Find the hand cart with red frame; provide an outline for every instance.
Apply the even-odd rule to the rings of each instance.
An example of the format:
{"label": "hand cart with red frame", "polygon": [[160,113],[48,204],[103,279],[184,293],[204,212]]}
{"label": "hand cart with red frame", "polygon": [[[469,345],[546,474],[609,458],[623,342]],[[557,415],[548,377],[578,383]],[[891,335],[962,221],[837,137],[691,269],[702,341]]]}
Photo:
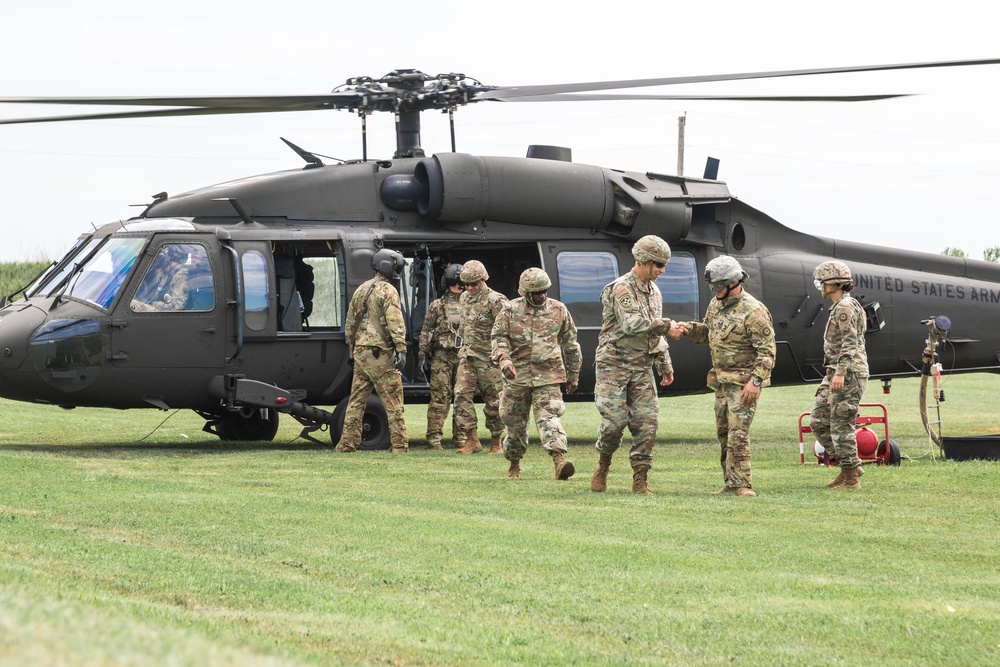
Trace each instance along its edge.
{"label": "hand cart with red frame", "polygon": [[[886,405],[879,403],[860,403],[859,414],[856,420],[856,431],[858,438],[858,454],[862,462],[880,465],[900,465],[900,452],[897,443],[890,439],[887,410]],[[803,423],[811,413],[803,411],[798,418],[798,434],[800,458],[800,465],[805,463],[803,434],[812,432],[809,422]],[[836,465],[836,461],[819,448],[813,448],[819,465]],[[866,427],[875,424],[883,424],[884,438],[874,446],[878,439],[872,430]],[[861,414],[866,408],[870,410],[879,409],[881,414],[869,415]]]}

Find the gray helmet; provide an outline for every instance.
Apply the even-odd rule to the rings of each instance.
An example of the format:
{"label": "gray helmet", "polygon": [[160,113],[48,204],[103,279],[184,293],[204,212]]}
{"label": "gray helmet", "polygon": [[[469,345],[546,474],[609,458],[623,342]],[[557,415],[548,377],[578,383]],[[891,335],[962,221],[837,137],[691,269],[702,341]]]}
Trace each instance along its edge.
{"label": "gray helmet", "polygon": [[632,249],[632,253],[636,262],[642,263],[651,261],[665,264],[670,261],[671,253],[669,246],[664,240],[657,236],[653,235],[648,235],[639,239],[634,245]]}
{"label": "gray helmet", "polygon": [[442,286],[442,291],[446,291],[452,286],[461,284],[461,279],[460,274],[463,267],[461,264],[449,264],[445,269],[441,282]]}
{"label": "gray helmet", "polygon": [[371,263],[373,270],[385,276],[393,278],[397,278],[405,265],[404,257],[399,252],[383,248],[375,253],[372,257]]}
{"label": "gray helmet", "polygon": [[489,275],[484,265],[479,260],[470,260],[464,264],[460,273],[460,277],[463,283],[468,283],[470,284],[489,279]]}
{"label": "gray helmet", "polygon": [[731,285],[747,279],[749,276],[742,268],[738,261],[730,256],[719,256],[708,262],[705,269],[705,280],[713,291],[719,291]]}
{"label": "gray helmet", "polygon": [[820,264],[813,270],[813,278],[823,283],[829,282],[839,284],[852,283],[852,277],[850,269],[845,263],[836,260],[832,260]]}
{"label": "gray helmet", "polygon": [[551,281],[546,272],[539,268],[529,268],[522,273],[519,280],[518,292],[521,296],[525,296],[531,292],[542,292],[548,290],[551,285]]}

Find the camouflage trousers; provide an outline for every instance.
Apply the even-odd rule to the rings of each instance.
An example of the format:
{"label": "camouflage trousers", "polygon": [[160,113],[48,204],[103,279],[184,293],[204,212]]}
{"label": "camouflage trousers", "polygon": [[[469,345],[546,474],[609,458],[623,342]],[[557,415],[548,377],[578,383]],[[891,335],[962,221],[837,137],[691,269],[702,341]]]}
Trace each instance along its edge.
{"label": "camouflage trousers", "polygon": [[847,372],[843,389],[837,392],[831,391],[832,372],[831,370],[822,381],[816,393],[815,405],[810,416],[810,426],[813,433],[828,455],[836,459],[839,466],[845,469],[858,467],[861,463],[858,457],[856,437],[856,423],[860,402],[867,385],[867,377],[859,377],[856,373]]}
{"label": "camouflage trousers", "polygon": [[[445,420],[452,405],[459,361],[457,350],[448,350],[440,349],[435,351],[432,358],[429,378],[430,398],[427,410],[427,421],[426,438],[429,444],[441,444]],[[454,442],[458,445],[465,442],[465,433],[460,431],[455,422],[456,416],[453,412],[452,425],[452,431]]]}
{"label": "camouflage trousers", "polygon": [[529,413],[533,410],[537,428],[543,449],[550,455],[567,452],[567,436],[561,424],[560,417],[565,411],[561,390],[558,384],[530,387],[504,382],[504,388],[500,398],[499,407],[501,417],[507,428],[507,435],[503,441],[504,456],[509,460],[516,461],[523,458],[528,444],[528,425]]}
{"label": "camouflage trousers", "polygon": [[478,430],[478,420],[473,397],[478,389],[484,401],[484,413],[486,425],[492,435],[499,435],[504,431],[503,423],[499,415],[499,395],[502,385],[500,370],[489,361],[471,357],[464,357],[459,363],[455,388],[454,423],[462,434],[476,434]]}
{"label": "camouflage trousers", "polygon": [[644,463],[648,466],[652,460],[652,454],[658,427],[659,406],[654,375],[651,367],[637,368],[624,368],[601,363],[596,363],[596,376],[595,400],[601,419],[595,448],[601,453],[613,454],[620,446],[626,425],[632,436],[632,446],[630,450],[630,459],[633,464]]}
{"label": "camouflage trousers", "polygon": [[379,358],[375,358],[371,349],[366,347],[358,347],[354,354],[354,368],[351,392],[346,408],[343,429],[339,444],[346,448],[357,449],[362,439],[363,418],[366,404],[373,390],[377,393],[383,404],[389,422],[391,446],[392,450],[404,450],[408,448],[408,438],[404,415],[403,393],[401,375],[395,367],[396,354],[391,350],[380,350]]}
{"label": "camouflage trousers", "polygon": [[748,433],[758,404],[742,405],[743,384],[723,383],[715,391],[715,411],[717,436],[721,449],[721,464],[725,485],[731,488],[746,487],[751,489],[751,457]]}

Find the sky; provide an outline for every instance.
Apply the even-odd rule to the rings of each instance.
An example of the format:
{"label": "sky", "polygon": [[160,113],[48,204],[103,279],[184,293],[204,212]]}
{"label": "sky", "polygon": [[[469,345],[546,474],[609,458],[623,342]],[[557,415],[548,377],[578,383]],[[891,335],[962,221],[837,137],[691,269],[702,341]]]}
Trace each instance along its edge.
{"label": "sky", "polygon": [[[710,3],[634,0],[628,3],[450,2],[439,0],[373,2],[181,0],[164,3],[58,0],[5,7],[0,50],[0,96],[249,95],[325,93],[354,76],[379,77],[397,68],[415,68],[430,74],[459,71],[486,84],[506,86],[1000,57],[995,35],[1000,7],[994,0],[839,2],[716,0]],[[460,108],[456,116],[458,151],[480,155],[523,156],[530,143],[571,147],[574,161],[637,172],[677,173],[678,117],[686,116],[684,173],[699,177],[709,156],[721,159],[719,175],[733,195],[790,227],[810,234],[937,253],[950,246],[979,259],[984,249],[1000,244],[994,193],[1000,188],[1000,69],[1000,65],[957,69],[835,75],[777,80],[701,84],[640,92],[711,94],[822,94],[915,93],[912,97],[865,103],[771,103],[683,101],[536,103],[481,103]],[[302,161],[278,139],[282,136],[312,152],[343,159],[361,158],[360,120],[347,111],[90,121],[0,126],[1,262],[56,259],[85,229],[137,215],[162,190],[174,194],[244,176],[302,167]],[[368,119],[369,158],[390,158],[394,149],[393,118],[385,115]],[[422,143],[428,154],[450,151],[447,115],[431,112],[423,115]],[[96,108],[2,104],[0,119],[91,112]]]}

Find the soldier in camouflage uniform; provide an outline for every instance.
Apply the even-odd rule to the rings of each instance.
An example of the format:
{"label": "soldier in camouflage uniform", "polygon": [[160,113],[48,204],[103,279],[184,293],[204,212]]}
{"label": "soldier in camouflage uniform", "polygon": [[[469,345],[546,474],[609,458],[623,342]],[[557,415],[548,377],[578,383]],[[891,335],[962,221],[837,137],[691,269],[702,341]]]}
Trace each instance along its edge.
{"label": "soldier in camouflage uniform", "polygon": [[501,373],[491,360],[491,335],[496,318],[507,303],[507,298],[502,294],[489,288],[485,282],[489,277],[484,265],[475,259],[464,263],[460,276],[466,290],[460,297],[462,316],[460,332],[464,344],[459,351],[459,365],[455,389],[455,423],[465,438],[465,444],[455,451],[463,454],[476,453],[483,449],[478,437],[478,420],[473,400],[477,388],[482,395],[486,425],[491,433],[491,444],[489,453],[502,453],[501,443],[504,427],[499,415],[499,395],[501,387]]}
{"label": "soldier in camouflage uniform", "polygon": [[522,296],[504,307],[494,326],[492,334],[492,359],[499,367],[504,379],[499,411],[508,431],[503,443],[503,452],[510,463],[507,478],[515,479],[520,477],[520,461],[526,452],[528,441],[528,417],[532,409],[543,449],[553,458],[556,480],[567,480],[576,472],[572,461],[566,460],[567,437],[560,420],[565,409],[559,384],[565,383],[567,395],[577,389],[582,361],[576,326],[566,306],[557,300],[546,298],[552,281],[541,268],[528,268],[520,276],[518,293]]}
{"label": "soldier in camouflage uniform", "polygon": [[776,349],[772,321],[768,309],[744,289],[743,282],[748,277],[734,257],[722,256],[712,260],[706,265],[705,279],[716,296],[708,306],[704,321],[681,323],[671,331],[671,337],[689,336],[696,344],[709,344],[713,367],[708,373],[707,386],[715,392],[715,410],[717,435],[721,448],[721,462],[725,485],[717,493],[732,493],[737,496],[756,496],[752,489],[750,444],[748,434],[757,406],[761,388],[768,386],[775,359]]}
{"label": "soldier in camouflage uniform", "polygon": [[667,344],[662,336],[670,331],[671,321],[662,317],[662,296],[654,281],[664,272],[670,257],[669,245],[657,236],[647,235],[638,240],[632,248],[635,264],[632,270],[604,288],[601,295],[603,318],[595,359],[596,375],[595,400],[601,419],[596,446],[600,460],[591,481],[591,490],[602,493],[607,487],[607,476],[614,452],[619,448],[626,425],[633,436],[630,461],[633,472],[633,493],[651,494],[647,482],[658,425],[659,402],[652,368],[656,367],[662,378],[659,384],[666,386],[673,382],[673,370]]}
{"label": "soldier in camouflage uniform", "polygon": [[[430,357],[430,371],[429,376],[430,398],[427,410],[426,442],[429,449],[440,450],[445,420],[452,404],[459,360],[458,355],[458,344],[462,342],[458,334],[461,321],[460,297],[464,290],[460,278],[461,264],[450,264],[445,270],[443,281],[444,295],[430,304],[420,335],[419,345],[418,368],[424,369]],[[465,440],[455,421],[453,413],[452,430],[456,446],[460,447]]]}
{"label": "soldier in camouflage uniform", "polygon": [[813,272],[814,282],[824,298],[829,298],[833,302],[824,335],[824,363],[826,374],[817,391],[815,405],[810,417],[811,430],[829,455],[837,460],[841,470],[837,477],[826,485],[832,488],[861,489],[859,477],[863,474],[857,452],[856,421],[862,395],[866,387],[869,372],[864,337],[867,321],[863,307],[850,294],[854,287],[850,270],[843,262],[834,260],[822,263]]}
{"label": "soldier in camouflage uniform", "polygon": [[404,415],[402,380],[400,370],[406,362],[405,326],[398,291],[388,280],[397,276],[405,264],[401,253],[383,248],[373,255],[371,263],[376,275],[361,285],[353,294],[347,313],[345,336],[353,369],[351,394],[346,408],[341,438],[335,450],[339,452],[356,452],[361,442],[363,417],[367,401],[373,390],[377,392],[385,408],[390,428],[391,448],[393,452],[408,452],[408,439]]}

